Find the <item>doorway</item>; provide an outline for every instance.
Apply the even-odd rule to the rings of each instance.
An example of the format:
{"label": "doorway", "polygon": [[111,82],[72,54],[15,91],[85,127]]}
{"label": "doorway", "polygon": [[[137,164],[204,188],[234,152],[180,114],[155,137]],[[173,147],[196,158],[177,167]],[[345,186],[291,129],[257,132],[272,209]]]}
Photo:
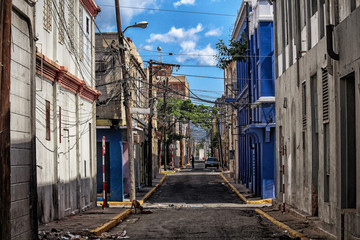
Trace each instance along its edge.
{"label": "doorway", "polygon": [[341,200],[341,206],[343,209],[348,208],[356,208],[356,120],[356,112],[355,89],[356,89],[355,82],[355,74],[351,73],[345,77],[340,80],[340,103],[341,111],[340,109],[341,129]]}

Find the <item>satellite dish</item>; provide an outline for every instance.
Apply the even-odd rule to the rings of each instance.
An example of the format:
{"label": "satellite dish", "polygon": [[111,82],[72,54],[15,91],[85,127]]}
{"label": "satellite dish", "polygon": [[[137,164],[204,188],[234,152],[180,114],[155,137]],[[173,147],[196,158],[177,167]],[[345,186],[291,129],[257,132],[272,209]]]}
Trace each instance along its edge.
{"label": "satellite dish", "polygon": [[159,46],[158,45],[157,49],[159,52],[163,49]]}

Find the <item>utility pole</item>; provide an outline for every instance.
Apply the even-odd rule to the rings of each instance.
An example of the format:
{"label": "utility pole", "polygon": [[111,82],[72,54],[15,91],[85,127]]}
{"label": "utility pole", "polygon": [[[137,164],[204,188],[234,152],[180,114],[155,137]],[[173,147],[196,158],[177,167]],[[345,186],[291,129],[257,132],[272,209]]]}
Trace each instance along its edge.
{"label": "utility pole", "polygon": [[11,54],[11,21],[12,1],[10,0],[0,2],[0,77],[0,190],[0,239],[11,239],[10,210],[11,203],[10,178],[10,100],[10,76]]}
{"label": "utility pole", "polygon": [[[163,150],[164,162],[164,170],[166,170],[166,95],[168,87],[168,76],[166,76],[165,81],[165,86],[164,93],[163,98],[164,96],[164,108],[163,112],[164,114],[163,133],[163,146],[164,146],[162,150]],[[152,64],[154,63],[161,66],[175,67],[179,68],[181,66],[176,64],[171,64],[159,62],[151,60],[150,59],[149,63],[151,67],[149,70],[151,70],[150,75],[150,79],[151,83],[149,82],[150,89],[149,93],[149,97],[152,104]],[[151,104],[150,111],[150,119],[152,119],[152,106]],[[161,165],[160,167],[161,164],[159,166],[159,170],[160,169]],[[160,164],[161,163],[161,159],[160,157]],[[152,160],[151,158],[151,162],[152,164]],[[151,93],[151,98],[150,96]],[[150,125],[149,128],[150,130]],[[152,149],[151,152],[152,154]]]}
{"label": "utility pole", "polygon": [[168,87],[168,78],[166,75],[165,82],[164,97],[164,108],[163,112],[164,116],[163,129],[163,141],[164,147],[163,147],[164,165],[164,170],[166,171],[167,156],[166,155],[166,126],[167,122],[166,117],[166,94]]}
{"label": "utility pole", "polygon": [[148,124],[148,159],[147,166],[148,182],[148,186],[152,186],[152,176],[153,172],[152,165],[153,167],[152,146],[152,136],[153,128],[152,124],[153,114],[153,102],[152,89],[153,85],[152,78],[152,60],[150,60],[149,63],[149,104],[150,112]]}
{"label": "utility pole", "polygon": [[129,176],[130,184],[129,188],[130,194],[130,201],[136,200],[135,187],[135,182],[134,159],[134,155],[132,129],[132,117],[130,111],[130,101],[129,99],[130,95],[129,91],[128,74],[129,76],[126,66],[124,46],[124,36],[122,30],[120,12],[119,0],[115,0],[115,2],[117,25],[119,41],[119,45],[121,61],[121,65],[124,84],[123,90],[124,96],[124,101],[126,117],[126,121],[128,126],[127,129],[128,155],[129,163]]}

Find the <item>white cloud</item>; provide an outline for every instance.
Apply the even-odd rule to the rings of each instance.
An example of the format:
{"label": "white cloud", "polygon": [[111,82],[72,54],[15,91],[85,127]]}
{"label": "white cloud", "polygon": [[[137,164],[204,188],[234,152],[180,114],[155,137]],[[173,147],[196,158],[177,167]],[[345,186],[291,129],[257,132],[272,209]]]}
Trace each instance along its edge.
{"label": "white cloud", "polygon": [[181,63],[185,62],[185,61],[194,59],[197,60],[198,64],[203,65],[211,65],[215,66],[216,65],[216,61],[214,58],[215,53],[216,55],[216,50],[212,48],[210,44],[208,44],[205,48],[199,49],[196,48],[196,43],[192,42],[194,43],[188,43],[183,46],[182,44],[181,46],[182,48],[181,53],[184,54],[177,57],[176,60]]}
{"label": "white cloud", "polygon": [[220,36],[222,34],[222,30],[220,28],[217,28],[213,29],[205,33],[205,36]]}
{"label": "white cloud", "polygon": [[154,45],[145,45],[141,47],[146,50],[152,51],[154,47],[152,46]]}
{"label": "white cloud", "polygon": [[196,27],[187,29],[181,28],[172,27],[167,33],[161,34],[151,34],[149,39],[147,39],[148,44],[156,41],[166,43],[172,43],[180,46],[180,53],[183,55],[178,55],[176,59],[178,62],[182,63],[189,60],[195,60],[198,64],[203,65],[216,65],[216,60],[215,62],[214,56],[216,53],[216,49],[212,48],[210,44],[203,48],[198,46],[199,37],[199,33],[203,31],[203,26],[199,23]]}
{"label": "white cloud", "polygon": [[[134,16],[138,15],[147,10],[142,9],[128,8],[121,8],[121,6],[132,6],[138,8],[157,8],[158,6],[157,2],[160,0],[120,0],[120,10],[123,28],[128,25],[133,24],[132,19]],[[97,24],[99,25],[102,32],[116,31],[117,28],[116,23],[116,17],[114,4],[114,0],[102,0],[96,2],[101,7],[101,11],[96,19]]]}
{"label": "white cloud", "polygon": [[170,31],[164,34],[151,34],[149,40],[148,38],[147,42],[161,41],[159,42],[169,43],[173,42],[180,43],[186,40],[196,40],[199,38],[196,34],[204,30],[202,24],[198,24],[195,28],[191,28],[187,30],[184,30],[184,28],[181,28],[171,27]]}
{"label": "white cloud", "polygon": [[195,1],[196,0],[180,0],[174,3],[175,8],[176,7],[180,6],[181,5],[194,5]]}

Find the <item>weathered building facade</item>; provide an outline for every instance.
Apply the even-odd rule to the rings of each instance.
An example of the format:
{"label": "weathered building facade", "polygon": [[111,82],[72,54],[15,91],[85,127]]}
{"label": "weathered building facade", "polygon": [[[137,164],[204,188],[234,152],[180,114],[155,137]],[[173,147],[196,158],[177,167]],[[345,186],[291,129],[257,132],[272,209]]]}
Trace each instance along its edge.
{"label": "weathered building facade", "polygon": [[360,76],[360,1],[347,1],[343,0],[313,1],[298,0],[300,1],[274,1],[275,27],[276,114],[277,136],[277,160],[276,167],[278,176],[277,181],[277,199],[310,215],[318,217],[324,229],[340,239],[354,239],[360,237],[360,200],[360,154],[358,150],[360,146],[359,108],[360,100],[359,86]]}
{"label": "weathered building facade", "polygon": [[95,120],[96,112],[95,101],[100,93],[95,90],[95,66],[94,49],[95,41],[94,19],[100,10],[93,0],[79,1],[55,1],[43,0],[36,3],[35,35],[37,39],[36,46],[36,87],[35,91],[36,145],[37,180],[38,202],[38,220],[43,223],[58,219],[76,212],[80,212],[96,204],[96,145]]}
{"label": "weathered building facade", "polygon": [[[100,33],[96,34],[96,67],[97,89],[102,92],[97,107],[97,141],[98,157],[97,164],[98,170],[102,170],[102,163],[101,146],[102,138],[105,137],[107,150],[105,154],[106,163],[105,161],[106,169],[105,176],[107,184],[108,201],[123,201],[125,195],[129,194],[129,170],[128,148],[133,147],[134,149],[135,176],[136,188],[140,189],[145,185],[147,177],[147,134],[145,130],[147,126],[148,116],[144,111],[149,106],[148,95],[148,73],[144,68],[144,64],[133,42],[130,38],[123,39],[126,49],[125,54],[126,68],[129,75],[128,80],[123,78],[119,52],[118,33],[109,33]],[[127,142],[127,126],[124,103],[124,88],[125,81],[129,81],[131,90],[127,93],[130,97],[130,105],[132,116],[132,126],[134,142],[133,146],[129,146]],[[103,184],[102,173],[97,176],[98,190],[99,198],[103,190]],[[156,146],[157,142],[153,142],[153,146]],[[157,169],[155,164],[152,169]],[[157,160],[152,162],[156,164]]]}
{"label": "weathered building facade", "polygon": [[10,154],[11,176],[11,192],[8,193],[11,198],[10,218],[11,231],[10,229],[11,239],[33,239],[37,236],[36,199],[36,167],[35,144],[35,129],[34,112],[35,100],[34,94],[35,86],[35,45],[33,29],[35,23],[33,17],[34,10],[34,5],[26,1],[12,1],[11,22],[11,50],[10,105]]}
{"label": "weathered building facade", "polygon": [[[236,98],[227,98],[225,101],[237,108],[238,159],[239,163],[238,171],[238,180],[245,185],[257,196],[264,198],[271,198],[275,197],[275,183],[276,179],[275,168],[275,89],[273,65],[274,44],[273,39],[273,23],[272,6],[268,1],[258,0],[244,1],[241,6],[231,38],[248,44],[248,53],[243,61],[236,62],[236,74],[234,83],[231,90],[236,92]],[[231,70],[226,71],[229,76]]]}

